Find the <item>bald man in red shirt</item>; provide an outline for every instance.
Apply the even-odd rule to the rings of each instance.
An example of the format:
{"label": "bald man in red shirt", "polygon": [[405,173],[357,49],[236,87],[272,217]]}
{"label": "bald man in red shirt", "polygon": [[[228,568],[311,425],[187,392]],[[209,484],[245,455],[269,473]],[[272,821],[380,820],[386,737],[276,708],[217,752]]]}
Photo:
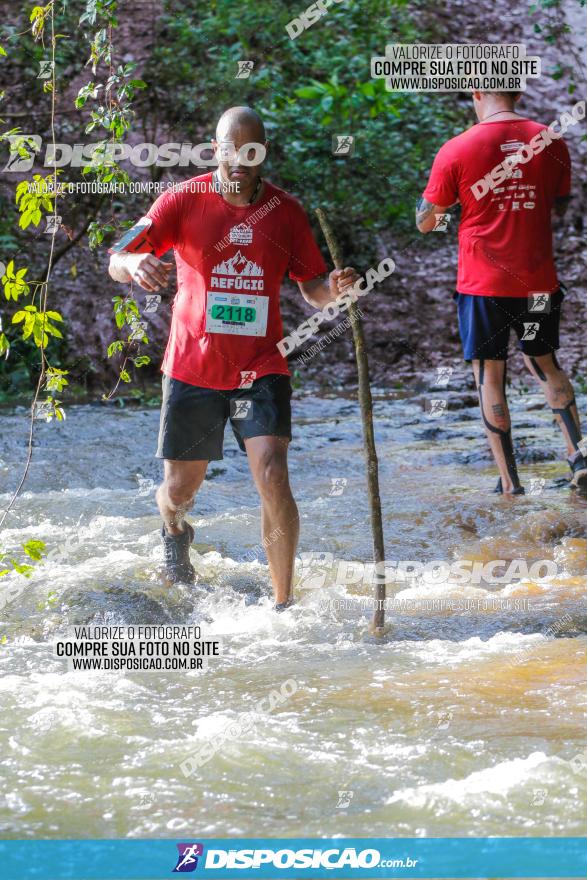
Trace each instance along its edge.
{"label": "bald man in red shirt", "polygon": [[150,293],[166,286],[171,265],[159,258],[173,247],[179,287],[173,303],[171,330],[162,366],[163,392],[158,454],[164,461],[164,481],[156,495],[163,522],[162,534],[167,574],[170,582],[194,582],[195,573],[188,554],[195,530],[184,520],[212,460],[222,460],[224,428],[229,419],[240,447],[247,454],[251,472],[261,499],[263,544],[267,555],[277,611],[285,609],[292,601],[292,582],[299,527],[298,511],[289,484],[287,455],[291,434],[291,387],[287,362],[276,346],[283,337],[279,300],[282,280],[286,271],[309,303],[321,310],[355,283],[359,275],[350,267],[328,273],[304,211],[296,199],[261,176],[262,164],[256,154],[267,146],[263,121],[251,107],[233,107],[221,116],[213,143],[218,162],[218,171],[195,178],[160,196],[134,231],[150,252],[112,254],[109,271],[112,278],[123,283],[133,280]]}
{"label": "bald man in red shirt", "polygon": [[523,494],[524,490],[519,479],[511,435],[511,424],[506,395],[506,368],[510,330],[515,329],[526,366],[543,391],[565,438],[572,486],[587,489],[587,461],[579,448],[581,429],[572,385],[558,362],[560,308],[564,295],[554,266],[551,217],[563,218],[570,198],[571,164],[566,145],[553,129],[525,117],[514,109],[521,93],[475,91],[472,97],[478,124],[444,144],[436,156],[426,188],[416,210],[416,224],[422,233],[433,231],[441,214],[460,202],[458,281],[455,296],[465,360],[472,363],[484,426],[500,475],[495,492]]}

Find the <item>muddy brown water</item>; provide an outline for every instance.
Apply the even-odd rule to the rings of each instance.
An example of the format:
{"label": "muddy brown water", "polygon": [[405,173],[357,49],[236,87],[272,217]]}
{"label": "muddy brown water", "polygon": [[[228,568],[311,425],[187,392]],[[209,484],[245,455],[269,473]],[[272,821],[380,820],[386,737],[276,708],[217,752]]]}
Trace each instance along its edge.
{"label": "muddy brown water", "polygon": [[[479,576],[473,584],[433,566],[402,581],[390,564],[388,634],[376,642],[367,631],[372,612],[368,569],[371,548],[357,403],[341,392],[320,398],[297,393],[290,471],[302,521],[296,607],[280,616],[271,611],[266,563],[259,546],[259,510],[245,460],[227,431],[225,460],[212,465],[195,508],[197,586],[164,589],[160,576],[159,520],[153,500],[160,466],[153,458],[158,412],[73,405],[63,425],[39,425],[34,462],[25,491],[6,524],[3,541],[11,549],[29,538],[43,539],[52,555],[26,583],[12,574],[1,582],[0,630],[9,640],[0,649],[0,744],[4,781],[0,798],[0,828],[3,837],[165,837],[196,830],[200,836],[440,836],[583,835],[587,833],[586,639],[587,501],[568,491],[559,436],[536,395],[512,394],[523,481],[533,494],[510,500],[492,494],[495,479],[472,398],[458,392],[459,384],[405,398],[384,390],[377,393],[375,411],[388,561],[410,563],[480,566],[499,559],[495,579]],[[70,625],[171,622],[200,624],[204,635],[222,637],[224,654],[203,672],[67,672],[50,643]],[[26,411],[3,412],[0,446],[0,491],[5,502],[22,466],[26,441]],[[296,692],[239,734],[235,724],[259,710],[259,700],[292,678]],[[211,759],[188,779],[181,764],[210,741],[219,744]],[[426,416],[427,399],[448,398],[448,411],[436,420]]]}

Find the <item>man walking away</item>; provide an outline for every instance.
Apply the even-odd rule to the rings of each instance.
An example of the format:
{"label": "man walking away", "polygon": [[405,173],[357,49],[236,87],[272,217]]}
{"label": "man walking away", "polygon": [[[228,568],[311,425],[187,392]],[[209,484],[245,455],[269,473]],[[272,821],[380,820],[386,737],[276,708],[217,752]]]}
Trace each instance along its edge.
{"label": "man walking away", "polygon": [[[415,211],[418,229],[424,233],[434,230],[439,215],[459,201],[461,205],[457,288],[453,298],[457,301],[459,326],[466,361],[472,362],[484,426],[500,475],[495,492],[524,494],[518,475],[511,434],[511,423],[506,396],[506,368],[510,330],[515,329],[527,368],[542,389],[564,436],[573,487],[587,488],[587,462],[579,448],[581,430],[572,385],[557,359],[561,305],[564,296],[553,261],[551,216],[562,222],[570,198],[571,162],[564,140],[554,137],[544,125],[524,117],[514,109],[520,92],[472,92],[478,124],[442,145],[434,161],[428,183]],[[531,142],[542,150],[527,148],[533,155],[522,164],[514,156]],[[503,180],[485,177],[505,161]]]}

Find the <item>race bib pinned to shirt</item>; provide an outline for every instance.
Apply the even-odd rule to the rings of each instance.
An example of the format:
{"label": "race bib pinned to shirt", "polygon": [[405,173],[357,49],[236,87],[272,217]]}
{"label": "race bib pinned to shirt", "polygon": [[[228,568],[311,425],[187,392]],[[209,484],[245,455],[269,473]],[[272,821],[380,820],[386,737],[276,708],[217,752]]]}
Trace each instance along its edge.
{"label": "race bib pinned to shirt", "polygon": [[267,328],[269,297],[265,296],[216,292],[208,291],[207,296],[205,332],[247,336],[266,336]]}

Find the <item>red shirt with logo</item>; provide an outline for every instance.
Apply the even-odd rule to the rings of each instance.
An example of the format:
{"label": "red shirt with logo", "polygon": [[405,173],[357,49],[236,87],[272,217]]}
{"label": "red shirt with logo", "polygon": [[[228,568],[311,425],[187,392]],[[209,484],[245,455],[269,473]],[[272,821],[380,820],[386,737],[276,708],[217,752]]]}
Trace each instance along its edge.
{"label": "red shirt with logo", "polygon": [[158,257],[173,247],[177,268],[178,288],[173,304],[170,334],[161,369],[167,375],[193,385],[221,390],[230,390],[268,374],[289,374],[287,362],[275,346],[283,337],[280,303],[280,286],[286,271],[294,282],[307,281],[326,272],[327,267],[313,236],[307,217],[298,200],[265,180],[261,198],[251,205],[234,207],[213,189],[212,174],[208,173],[192,179],[161,195],[146,214],[152,221],[149,236]]}
{"label": "red shirt with logo", "polygon": [[457,289],[461,293],[485,296],[527,297],[530,292],[554,293],[559,287],[552,249],[551,210],[556,197],[569,195],[570,189],[570,157],[564,141],[558,138],[523,163],[517,162],[510,171],[510,176],[481,195],[484,188],[476,183],[547,127],[528,119],[512,119],[478,124],[444,144],[436,156],[423,197],[435,205],[448,207],[458,200],[462,209],[459,231],[459,255]]}

